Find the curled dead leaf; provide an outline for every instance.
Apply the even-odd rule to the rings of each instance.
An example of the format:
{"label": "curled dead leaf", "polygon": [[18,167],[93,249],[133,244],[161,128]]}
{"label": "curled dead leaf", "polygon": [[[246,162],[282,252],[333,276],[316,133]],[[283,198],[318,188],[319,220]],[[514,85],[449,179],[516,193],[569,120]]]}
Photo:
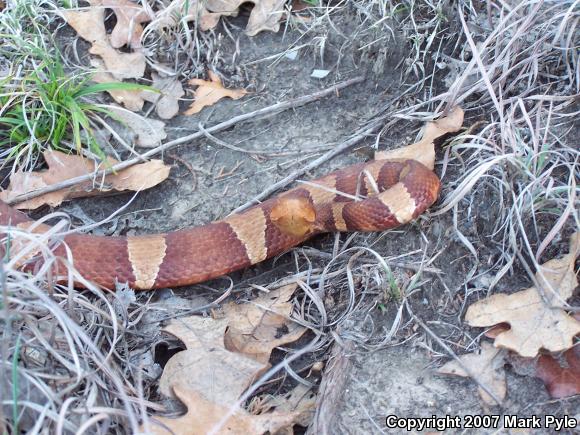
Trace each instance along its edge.
{"label": "curled dead leaf", "polygon": [[[168,177],[170,168],[159,160],[152,160],[106,176],[102,183],[85,182],[71,188],[58,190],[14,205],[19,209],[35,209],[43,205],[56,206],[62,203],[66,199],[98,195],[104,192],[132,190],[137,191],[147,189],[156,185]],[[99,169],[103,169],[106,164],[96,162],[78,155],[68,155],[61,152],[48,150],[43,153],[44,158],[48,166],[47,170],[32,172],[16,172],[11,176],[9,187],[0,193],[0,200],[5,201],[10,201],[19,196],[71,178],[92,173]],[[112,165],[118,162],[113,159],[108,159],[106,165]]]}
{"label": "curled dead leaf", "polygon": [[137,3],[127,0],[98,0],[104,8],[112,9],[116,16],[117,22],[110,36],[110,40],[112,47],[117,48],[127,45],[133,48],[137,48],[141,46],[141,37],[144,30],[142,24],[151,21],[151,17],[144,8]]}
{"label": "curled dead leaf", "polygon": [[254,8],[253,8],[246,27],[246,33],[250,36],[254,36],[262,31],[269,31],[278,32],[280,27],[280,21],[284,15],[285,11],[284,6],[287,0],[254,0]]}
{"label": "curled dead leaf", "polygon": [[400,158],[417,160],[433,171],[435,163],[435,156],[434,141],[438,138],[446,134],[456,132],[460,130],[463,124],[464,116],[463,110],[458,105],[450,111],[448,115],[426,124],[422,139],[418,142],[398,149],[386,151],[379,151],[375,153],[375,160],[396,159]]}
{"label": "curled dead leaf", "polygon": [[306,329],[289,319],[292,309],[291,297],[296,289],[296,284],[291,284],[262,295],[246,304],[238,304],[231,302],[224,305],[223,309],[228,321],[228,329],[224,338],[226,349],[244,354],[262,363],[268,363],[273,348],[295,341],[303,335]]}
{"label": "curled dead leaf", "polygon": [[[259,398],[250,405],[252,414],[260,415],[274,411],[280,413],[291,413],[298,414],[295,420],[295,424],[305,427],[309,426],[313,418],[316,408],[316,394],[308,387],[302,384],[299,384],[283,396],[267,394],[264,398]],[[288,432],[291,434],[294,432]]]}
{"label": "curled dead leaf", "polygon": [[194,102],[184,114],[187,115],[192,115],[201,111],[204,107],[211,106],[223,98],[228,97],[234,99],[239,99],[248,93],[248,92],[243,89],[228,89],[224,88],[221,80],[217,74],[210,70],[208,73],[210,81],[199,79],[193,79],[188,82],[190,84],[198,87],[194,92]]}

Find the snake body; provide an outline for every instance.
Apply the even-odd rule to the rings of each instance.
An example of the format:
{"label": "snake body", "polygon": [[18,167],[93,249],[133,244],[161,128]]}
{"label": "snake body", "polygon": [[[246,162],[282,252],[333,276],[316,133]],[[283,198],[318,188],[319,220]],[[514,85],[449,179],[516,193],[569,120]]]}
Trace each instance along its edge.
{"label": "snake body", "polygon": [[[348,166],[311,182],[303,183],[264,202],[244,211],[205,225],[162,234],[121,237],[100,236],[85,234],[69,234],[53,249],[56,256],[65,259],[70,249],[75,269],[86,279],[106,288],[115,288],[115,282],[127,282],[132,288],[144,290],[198,283],[242,269],[284,252],[316,234],[339,231],[381,231],[409,222],[428,208],[438,197],[440,181],[432,171],[415,160],[379,160]],[[28,228],[34,223],[24,214],[4,204],[0,204],[0,225]],[[44,262],[40,253],[28,256],[22,267],[32,271]],[[62,277],[66,262],[55,262],[56,274]]]}

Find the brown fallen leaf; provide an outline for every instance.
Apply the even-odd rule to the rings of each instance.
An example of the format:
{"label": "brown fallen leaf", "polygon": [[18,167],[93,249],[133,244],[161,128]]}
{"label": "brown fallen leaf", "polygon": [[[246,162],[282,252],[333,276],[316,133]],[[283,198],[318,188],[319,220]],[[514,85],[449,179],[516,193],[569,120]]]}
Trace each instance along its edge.
{"label": "brown fallen leaf", "polygon": [[167,362],[159,383],[159,389],[164,395],[172,397],[174,390],[178,389],[184,392],[196,391],[201,393],[207,400],[218,403],[226,407],[234,404],[251,383],[267,366],[243,355],[227,350],[224,346],[224,335],[228,323],[228,319],[215,320],[211,318],[203,318],[199,316],[193,316],[172,321],[164,330],[178,338],[185,344],[186,350],[176,354]]}
{"label": "brown fallen leaf", "polygon": [[165,123],[161,121],[144,117],[136,113],[114,106],[110,106],[106,109],[111,113],[113,118],[122,123],[134,133],[135,137],[134,141],[137,146],[148,148],[153,148],[160,144],[161,141],[167,137],[167,133],[165,131]]}
{"label": "brown fallen leaf", "polygon": [[[195,0],[173,0],[167,7],[159,12],[153,26],[163,28],[176,26],[180,20],[189,21],[196,21],[202,31],[208,30],[215,27],[222,16],[237,16],[240,5],[247,0],[207,0],[203,2]],[[245,32],[251,37],[262,31],[270,31],[277,32],[280,27],[280,21],[285,12],[284,6],[286,0],[250,0],[254,5],[249,17]]]}
{"label": "brown fallen leaf", "polygon": [[112,74],[116,79],[120,80],[128,78],[141,78],[144,74],[146,66],[145,55],[141,52],[123,53],[112,47],[107,34],[104,23],[105,17],[105,8],[99,5],[92,6],[84,10],[61,9],[60,12],[66,21],[78,34],[82,38],[91,43],[90,53],[101,57],[106,67],[108,73]]}
{"label": "brown fallen leaf", "polygon": [[[279,413],[293,413],[297,415],[293,423],[304,427],[308,427],[312,421],[316,408],[316,394],[308,387],[302,384],[299,384],[284,395],[268,395],[263,398],[259,398],[250,404],[251,414],[260,415],[273,411]],[[286,431],[278,432],[278,435],[286,434],[291,435],[294,433],[289,426],[287,433]]]}
{"label": "brown fallen leaf", "polygon": [[[140,90],[114,89],[107,91],[116,102],[123,105],[126,109],[134,112],[142,110],[145,102],[143,95],[144,91]],[[102,61],[95,58],[96,59],[91,59],[91,65],[97,69],[93,76],[92,80],[97,83],[116,83],[120,81],[113,76],[113,75],[105,71],[105,67]]]}
{"label": "brown fallen leaf", "polygon": [[286,12],[284,6],[287,0],[260,0],[254,2],[254,7],[250,15],[246,29],[246,33],[250,36],[254,36],[262,31],[267,31],[278,32],[280,28],[280,21]]}
{"label": "brown fallen leaf", "polygon": [[202,2],[195,0],[173,0],[167,7],[159,11],[155,20],[152,24],[153,27],[162,29],[176,26],[181,21],[189,22],[196,21],[201,31],[206,31],[217,26],[219,19],[222,15],[237,15],[237,6],[232,13],[213,13],[208,11],[206,2]]}
{"label": "brown fallen leaf", "polygon": [[559,259],[553,259],[543,264],[536,274],[536,279],[541,285],[540,291],[535,287],[509,295],[497,294],[473,304],[468,308],[465,319],[469,325],[480,327],[492,326],[501,323],[508,323],[511,328],[498,334],[495,340],[495,346],[510,349],[525,357],[535,357],[543,347],[553,353],[572,348],[574,336],[580,333],[580,323],[559,307],[571,296],[578,283],[574,268],[575,260],[580,252],[580,231],[570,237],[570,253]]}
{"label": "brown fallen leaf", "polygon": [[110,42],[113,48],[118,48],[128,44],[132,48],[139,48],[141,45],[141,37],[144,30],[142,24],[151,21],[151,18],[145,9],[138,4],[129,0],[94,0],[90,3],[97,7],[99,2],[103,8],[108,8],[112,9],[117,18],[117,22],[110,36]]}
{"label": "brown fallen leaf", "polygon": [[547,355],[540,356],[537,363],[535,376],[540,378],[544,383],[551,397],[556,398],[562,398],[580,394],[580,344],[566,351],[564,355],[566,366],[563,367],[553,356]]}
{"label": "brown fallen leaf", "polygon": [[146,91],[141,95],[148,101],[155,104],[157,115],[162,119],[172,119],[179,111],[179,100],[185,93],[181,83],[176,77],[163,77],[156,73],[152,73],[152,78],[153,80],[152,87],[161,92],[159,93],[148,92]]}
{"label": "brown fallen leaf", "polygon": [[[507,390],[506,383],[504,365],[505,350],[494,348],[489,342],[482,342],[480,352],[463,355],[459,358],[477,380],[484,385],[502,402],[505,398]],[[447,374],[465,377],[471,377],[466,371],[455,359],[447,363],[438,370],[438,373]],[[478,391],[483,402],[490,405],[497,405],[497,403],[483,388],[479,387]]]}
{"label": "brown fallen leaf", "polygon": [[504,322],[493,326],[487,330],[484,334],[487,338],[495,339],[498,335],[509,330],[510,328],[509,324]]}
{"label": "brown fallen leaf", "polygon": [[434,170],[435,158],[434,140],[446,134],[456,132],[460,130],[462,126],[464,118],[464,112],[458,105],[451,110],[447,116],[428,123],[426,124],[422,139],[418,142],[398,149],[386,151],[379,151],[375,153],[375,160],[395,159],[400,158],[417,160],[430,169]]}
{"label": "brown fallen leaf", "polygon": [[186,390],[177,385],[173,389],[176,397],[184,403],[188,410],[186,414],[177,418],[169,418],[161,417],[149,418],[149,427],[141,426],[140,432],[159,435],[168,435],[173,434],[186,435],[213,434],[220,435],[247,434],[258,435],[268,433],[273,434],[293,425],[298,413],[273,413],[261,415],[252,415],[241,409],[237,409],[231,416],[224,421],[225,417],[230,413],[230,407],[221,403],[215,403],[207,400],[199,392]]}
{"label": "brown fallen leaf", "polygon": [[[105,177],[102,183],[96,182],[87,182],[79,184],[73,187],[52,192],[14,205],[19,209],[35,209],[46,204],[53,207],[59,205],[66,199],[99,195],[105,192],[131,190],[135,191],[147,189],[156,185],[168,177],[170,168],[160,160],[151,160],[151,161],[136,165]],[[47,170],[32,172],[16,172],[11,176],[8,188],[0,192],[0,200],[9,201],[18,196],[75,177],[92,173],[96,170],[106,167],[102,163],[98,165],[92,160],[76,155],[69,155],[56,151],[47,150],[42,154],[48,166]],[[106,165],[116,164],[116,160],[109,158]]]}
{"label": "brown fallen leaf", "polygon": [[224,88],[222,82],[217,74],[210,70],[208,73],[210,81],[199,79],[191,79],[188,84],[198,86],[194,93],[194,102],[184,114],[187,115],[192,115],[201,111],[204,107],[213,105],[214,104],[221,99],[227,97],[234,99],[239,99],[248,93],[248,92],[243,89],[228,89]]}
{"label": "brown fallen leaf", "polygon": [[303,335],[306,329],[289,319],[292,309],[291,297],[297,288],[296,284],[290,284],[262,295],[248,303],[238,304],[231,302],[224,305],[223,310],[228,321],[228,329],[225,335],[224,341],[227,349],[244,354],[262,363],[268,363],[273,348],[295,341]]}

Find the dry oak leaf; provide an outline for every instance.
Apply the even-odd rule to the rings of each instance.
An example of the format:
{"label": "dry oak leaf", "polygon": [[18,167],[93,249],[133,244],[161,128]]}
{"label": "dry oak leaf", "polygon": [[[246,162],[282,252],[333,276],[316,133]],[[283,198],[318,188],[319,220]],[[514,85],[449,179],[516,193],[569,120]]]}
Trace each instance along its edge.
{"label": "dry oak leaf", "polygon": [[400,158],[417,160],[430,169],[434,170],[435,157],[434,141],[445,134],[452,133],[459,131],[463,125],[464,113],[460,107],[456,106],[446,116],[427,123],[421,140],[413,144],[393,150],[385,151],[379,151],[375,153],[375,160],[395,159]]}
{"label": "dry oak leaf", "polygon": [[[115,174],[107,175],[101,184],[97,182],[87,182],[78,184],[73,187],[52,192],[14,205],[19,209],[35,209],[43,205],[56,206],[60,204],[66,199],[99,195],[103,192],[131,190],[135,191],[147,189],[156,185],[168,177],[170,168],[160,160],[153,160],[130,167]],[[78,155],[68,155],[61,152],[48,150],[43,153],[44,158],[48,166],[47,170],[32,172],[16,172],[11,176],[8,188],[0,192],[0,201],[10,201],[20,195],[49,186],[68,179],[92,173],[99,169],[105,169],[104,165]],[[116,164],[116,160],[109,158],[106,165]]]}
{"label": "dry oak leaf", "polygon": [[179,389],[184,392],[196,391],[203,395],[207,400],[218,403],[226,407],[235,404],[240,396],[267,366],[243,355],[229,351],[224,346],[224,336],[228,321],[224,319],[215,320],[198,316],[193,316],[172,321],[163,331],[170,333],[181,340],[186,345],[186,350],[177,353],[167,362],[159,383],[159,389],[165,396],[172,397],[174,391]]}
{"label": "dry oak leaf", "polygon": [[163,77],[156,73],[152,73],[152,78],[153,80],[152,87],[160,91],[160,93],[156,93],[145,91],[142,94],[143,98],[150,102],[155,104],[156,112],[161,119],[172,119],[179,111],[179,100],[185,93],[181,83],[176,77]]}
{"label": "dry oak leaf", "polygon": [[244,354],[262,363],[267,363],[274,348],[295,341],[303,335],[306,329],[293,321],[289,319],[293,307],[291,299],[297,287],[296,284],[290,284],[264,294],[248,303],[238,304],[231,302],[224,305],[223,310],[228,322],[229,327],[224,338],[226,349]]}
{"label": "dry oak leaf", "polygon": [[201,111],[204,107],[211,106],[224,97],[228,97],[236,100],[241,98],[249,92],[243,89],[228,89],[224,88],[222,82],[217,74],[210,70],[208,73],[210,81],[199,79],[191,79],[188,84],[198,86],[194,93],[194,97],[195,99],[193,103],[184,114],[187,115],[192,115]]}
{"label": "dry oak leaf", "polygon": [[494,345],[512,350],[525,357],[535,357],[543,347],[553,353],[572,348],[574,336],[580,333],[580,322],[567,314],[560,306],[571,296],[578,283],[574,268],[575,259],[580,252],[580,232],[571,235],[569,253],[561,258],[551,260],[543,264],[536,273],[536,279],[541,285],[541,291],[534,287],[510,295],[497,294],[473,304],[468,308],[465,319],[470,326],[485,327],[507,322],[511,328],[497,335]]}
{"label": "dry oak leaf", "polygon": [[[143,97],[144,91],[140,90],[113,89],[107,91],[116,102],[123,105],[127,109],[134,112],[139,111],[143,108],[145,100]],[[120,81],[111,74],[105,71],[105,67],[102,61],[96,58],[91,60],[91,65],[98,70],[93,75],[92,80],[97,83],[117,83]]]}
{"label": "dry oak leaf", "polygon": [[[505,398],[507,390],[504,366],[505,362],[504,358],[506,353],[504,350],[495,348],[488,342],[482,342],[480,352],[463,355],[459,357],[465,367],[469,369],[469,373],[455,360],[450,361],[439,369],[437,373],[469,377],[473,376],[477,379],[479,383],[485,385],[502,403]],[[497,402],[482,388],[478,386],[478,391],[483,402],[490,405],[497,405]]]}
{"label": "dry oak leaf", "polygon": [[120,80],[128,78],[141,78],[144,74],[146,66],[145,56],[142,52],[124,53],[117,51],[111,44],[107,35],[104,22],[105,16],[105,8],[101,6],[93,6],[84,10],[79,10],[61,9],[60,11],[63,17],[66,21],[78,34],[82,38],[91,43],[90,53],[101,57],[106,67],[108,73],[112,74],[116,79]]}
{"label": "dry oak leaf", "polygon": [[132,48],[139,48],[141,45],[141,37],[144,30],[142,24],[151,21],[151,17],[143,7],[136,3],[129,0],[93,0],[89,3],[97,7],[99,6],[112,9],[116,16],[117,22],[110,35],[110,42],[112,47],[117,48],[128,45]]}
{"label": "dry oak leaf", "polygon": [[[261,415],[265,413],[274,411],[278,413],[292,413],[297,414],[294,423],[304,427],[308,427],[312,421],[316,408],[316,394],[308,387],[302,384],[299,384],[283,396],[277,395],[268,395],[263,398],[257,398],[250,406],[252,414],[257,414]],[[276,435],[281,435],[285,434],[292,435],[293,431],[289,427],[287,432],[281,431]]]}
{"label": "dry oak leaf", "polygon": [[544,383],[551,397],[556,398],[562,398],[580,394],[580,345],[575,346],[564,353],[565,363],[568,367],[563,367],[555,358],[549,355],[543,355],[539,357],[536,367],[535,376],[540,378]]}
{"label": "dry oak leaf", "polygon": [[230,406],[219,403],[215,403],[207,400],[199,392],[186,390],[176,384],[174,391],[176,397],[184,403],[188,410],[186,414],[178,418],[150,417],[148,427],[142,426],[139,432],[158,435],[168,435],[172,434],[187,435],[211,434],[220,435],[245,435],[249,434],[256,435],[268,433],[273,434],[292,426],[297,417],[297,413],[273,413],[261,415],[252,415],[241,409],[237,409],[229,418],[225,419],[231,412]]}
{"label": "dry oak leaf", "polygon": [[[250,14],[246,28],[246,35],[253,36],[262,31],[269,31],[278,32],[280,27],[280,21],[285,13],[285,7],[286,0],[250,0],[249,2],[255,4]],[[233,16],[237,15],[239,6],[248,0],[207,0],[205,4],[206,10],[220,16]]]}
{"label": "dry oak leaf", "polygon": [[[202,31],[209,30],[217,25],[221,16],[237,16],[240,5],[248,0],[207,0],[203,2],[195,0],[173,0],[168,7],[158,13],[154,26],[162,27],[172,27],[178,24],[180,20],[189,21],[196,21]],[[262,31],[270,31],[277,32],[280,27],[280,21],[285,12],[284,7],[286,0],[250,0],[254,5],[249,17],[245,32],[251,37]]]}
{"label": "dry oak leaf", "polygon": [[122,123],[132,131],[135,136],[134,140],[136,145],[146,148],[153,148],[160,144],[161,141],[167,137],[167,133],[165,131],[165,123],[161,121],[144,117],[140,115],[116,106],[109,106],[108,109],[114,119]]}
{"label": "dry oak leaf", "polygon": [[219,19],[222,15],[237,15],[237,5],[234,9],[234,13],[212,13],[207,10],[207,1],[202,2],[197,0],[173,0],[167,7],[159,11],[155,20],[150,26],[160,28],[174,27],[181,21],[189,22],[196,21],[201,31],[206,31],[217,26]]}
{"label": "dry oak leaf", "polygon": [[[262,31],[267,31],[278,32],[280,28],[280,22],[285,12],[284,6],[287,0],[254,0],[254,8],[253,8],[246,27],[246,33],[250,36],[254,36]],[[244,2],[241,0],[240,4]]]}

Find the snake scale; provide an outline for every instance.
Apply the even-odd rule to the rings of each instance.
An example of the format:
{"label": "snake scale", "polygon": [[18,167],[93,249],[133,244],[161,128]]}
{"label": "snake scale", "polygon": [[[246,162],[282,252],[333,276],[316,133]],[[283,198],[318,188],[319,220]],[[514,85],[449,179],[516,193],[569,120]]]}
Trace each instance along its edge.
{"label": "snake scale", "polygon": [[[75,269],[86,279],[106,288],[115,289],[115,282],[126,282],[134,289],[145,290],[198,283],[242,269],[284,252],[317,234],[328,232],[360,231],[365,232],[386,230],[411,221],[437,200],[440,187],[439,179],[432,171],[414,159],[373,160],[349,166],[307,183],[303,183],[266,201],[244,211],[205,225],[162,234],[121,237],[100,236],[85,234],[68,234],[54,249],[55,256],[65,259],[69,248]],[[34,222],[28,216],[2,203],[0,207],[0,225],[28,229]],[[39,252],[33,252],[20,267],[32,272],[45,261]],[[66,270],[66,261],[56,261],[53,267],[58,280]]]}

